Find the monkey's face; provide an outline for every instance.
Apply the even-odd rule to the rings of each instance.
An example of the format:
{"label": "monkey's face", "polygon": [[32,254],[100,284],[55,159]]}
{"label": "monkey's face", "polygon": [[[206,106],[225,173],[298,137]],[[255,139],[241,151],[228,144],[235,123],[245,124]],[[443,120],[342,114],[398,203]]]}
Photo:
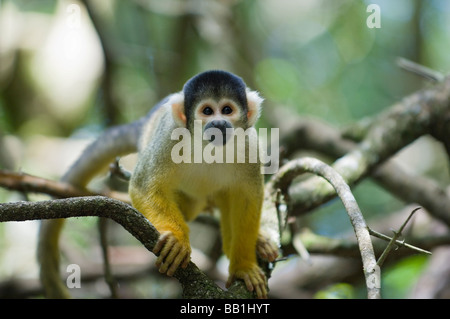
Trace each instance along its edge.
{"label": "monkey's face", "polygon": [[263,100],[256,91],[251,91],[245,84],[242,79],[226,71],[213,70],[198,74],[186,82],[181,92],[172,95],[167,102],[171,106],[173,118],[177,126],[181,128],[187,128],[194,137],[200,134],[196,126],[201,126],[201,136],[204,146],[209,145],[212,143],[217,146],[226,144],[234,134],[233,130],[241,127],[244,131],[254,126],[259,116],[260,110],[260,106]]}
{"label": "monkey's face", "polygon": [[233,129],[239,127],[244,128],[246,114],[243,112],[243,108],[234,101],[229,99],[224,98],[217,101],[212,99],[207,99],[200,102],[195,110],[195,120],[200,120],[202,124],[203,139],[218,146],[221,145],[225,145],[229,139],[233,136]]}

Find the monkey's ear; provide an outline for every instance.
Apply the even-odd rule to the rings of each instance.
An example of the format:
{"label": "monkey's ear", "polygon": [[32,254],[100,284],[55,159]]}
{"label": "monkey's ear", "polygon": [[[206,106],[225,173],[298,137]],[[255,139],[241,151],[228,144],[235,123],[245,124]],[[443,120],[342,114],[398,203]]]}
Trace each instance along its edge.
{"label": "monkey's ear", "polygon": [[247,115],[248,123],[250,126],[254,126],[260,115],[261,111],[261,105],[264,100],[259,94],[258,92],[247,89],[247,94],[248,110]]}
{"label": "monkey's ear", "polygon": [[167,103],[171,106],[173,118],[177,124],[181,127],[186,127],[186,118],[184,106],[184,94],[181,92],[173,94],[169,97],[169,101]]}

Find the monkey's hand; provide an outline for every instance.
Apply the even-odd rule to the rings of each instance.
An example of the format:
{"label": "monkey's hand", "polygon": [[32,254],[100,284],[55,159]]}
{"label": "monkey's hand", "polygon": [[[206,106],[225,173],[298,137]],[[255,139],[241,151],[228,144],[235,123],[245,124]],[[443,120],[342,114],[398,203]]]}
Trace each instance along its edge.
{"label": "monkey's hand", "polygon": [[242,279],[244,282],[248,290],[252,292],[255,291],[259,299],[267,299],[267,281],[265,275],[261,269],[256,265],[247,270],[237,270],[233,272],[230,272],[226,285],[228,289],[236,279]]}
{"label": "monkey's hand", "polygon": [[156,265],[159,269],[159,273],[165,273],[169,276],[172,276],[181,264],[181,268],[186,268],[190,260],[191,248],[188,240],[184,240],[184,241],[177,239],[171,231],[166,231],[161,233],[160,237],[153,250],[155,254],[159,254]]}
{"label": "monkey's hand", "polygon": [[270,262],[273,262],[278,256],[278,249],[276,244],[272,241],[260,233],[258,236],[256,248],[258,255],[262,258]]}

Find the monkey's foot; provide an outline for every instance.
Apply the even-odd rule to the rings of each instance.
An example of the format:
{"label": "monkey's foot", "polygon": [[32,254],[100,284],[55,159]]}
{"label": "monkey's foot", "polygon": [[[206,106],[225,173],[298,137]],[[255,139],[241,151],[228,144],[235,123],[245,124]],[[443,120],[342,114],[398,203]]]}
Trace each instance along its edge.
{"label": "monkey's foot", "polygon": [[238,270],[234,272],[230,272],[226,285],[228,289],[236,279],[242,279],[245,284],[247,289],[252,292],[255,291],[259,299],[267,299],[267,281],[265,275],[261,269],[256,265],[252,268],[247,270]]}
{"label": "monkey's foot", "polygon": [[176,238],[171,231],[167,231],[161,233],[160,237],[153,250],[154,253],[159,255],[156,262],[156,266],[158,267],[160,273],[165,273],[169,276],[172,276],[181,264],[181,268],[186,268],[190,260],[191,249],[189,241],[181,241]]}
{"label": "monkey's foot", "polygon": [[256,248],[258,255],[262,258],[270,262],[273,262],[278,256],[278,248],[275,243],[274,243],[263,235],[259,234],[258,236]]}

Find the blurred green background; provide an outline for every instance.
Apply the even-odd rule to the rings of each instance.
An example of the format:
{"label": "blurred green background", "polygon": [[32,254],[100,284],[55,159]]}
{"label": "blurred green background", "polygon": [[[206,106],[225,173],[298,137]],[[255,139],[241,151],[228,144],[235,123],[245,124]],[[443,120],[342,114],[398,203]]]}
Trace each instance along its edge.
{"label": "blurred green background", "polygon": [[[59,177],[87,142],[108,126],[134,120],[145,114],[156,102],[171,92],[179,91],[186,80],[197,73],[209,69],[223,69],[236,73],[264,96],[266,109],[287,108],[302,116],[317,117],[337,127],[344,127],[364,117],[375,115],[409,94],[427,85],[423,80],[400,69],[396,64],[397,57],[404,57],[444,73],[450,71],[450,1],[444,0],[337,0],[195,0],[142,0],[122,1],[118,0],[90,1],[90,13],[82,1],[56,1],[2,0],[0,8],[0,167],[54,179]],[[36,268],[33,256],[35,238],[21,241],[24,235],[35,236],[37,229],[36,223],[8,224],[0,224],[0,279],[14,277],[36,278]],[[416,173],[432,176],[445,186],[449,184],[448,161],[440,145],[434,141],[425,139],[401,159],[408,159],[404,166]],[[350,224],[341,204],[334,200],[303,219],[302,223],[321,235],[338,236],[349,231]],[[365,216],[374,217],[395,212],[405,205],[368,180],[356,187],[355,195]],[[391,298],[406,298],[409,292],[404,286],[412,287],[427,259],[419,258],[402,264],[384,278]],[[366,22],[372,12],[366,12],[371,3],[380,7],[381,28],[369,28]],[[19,195],[0,189],[0,201],[14,200]],[[263,113],[260,126],[268,125]],[[407,277],[407,282],[396,280]]]}

